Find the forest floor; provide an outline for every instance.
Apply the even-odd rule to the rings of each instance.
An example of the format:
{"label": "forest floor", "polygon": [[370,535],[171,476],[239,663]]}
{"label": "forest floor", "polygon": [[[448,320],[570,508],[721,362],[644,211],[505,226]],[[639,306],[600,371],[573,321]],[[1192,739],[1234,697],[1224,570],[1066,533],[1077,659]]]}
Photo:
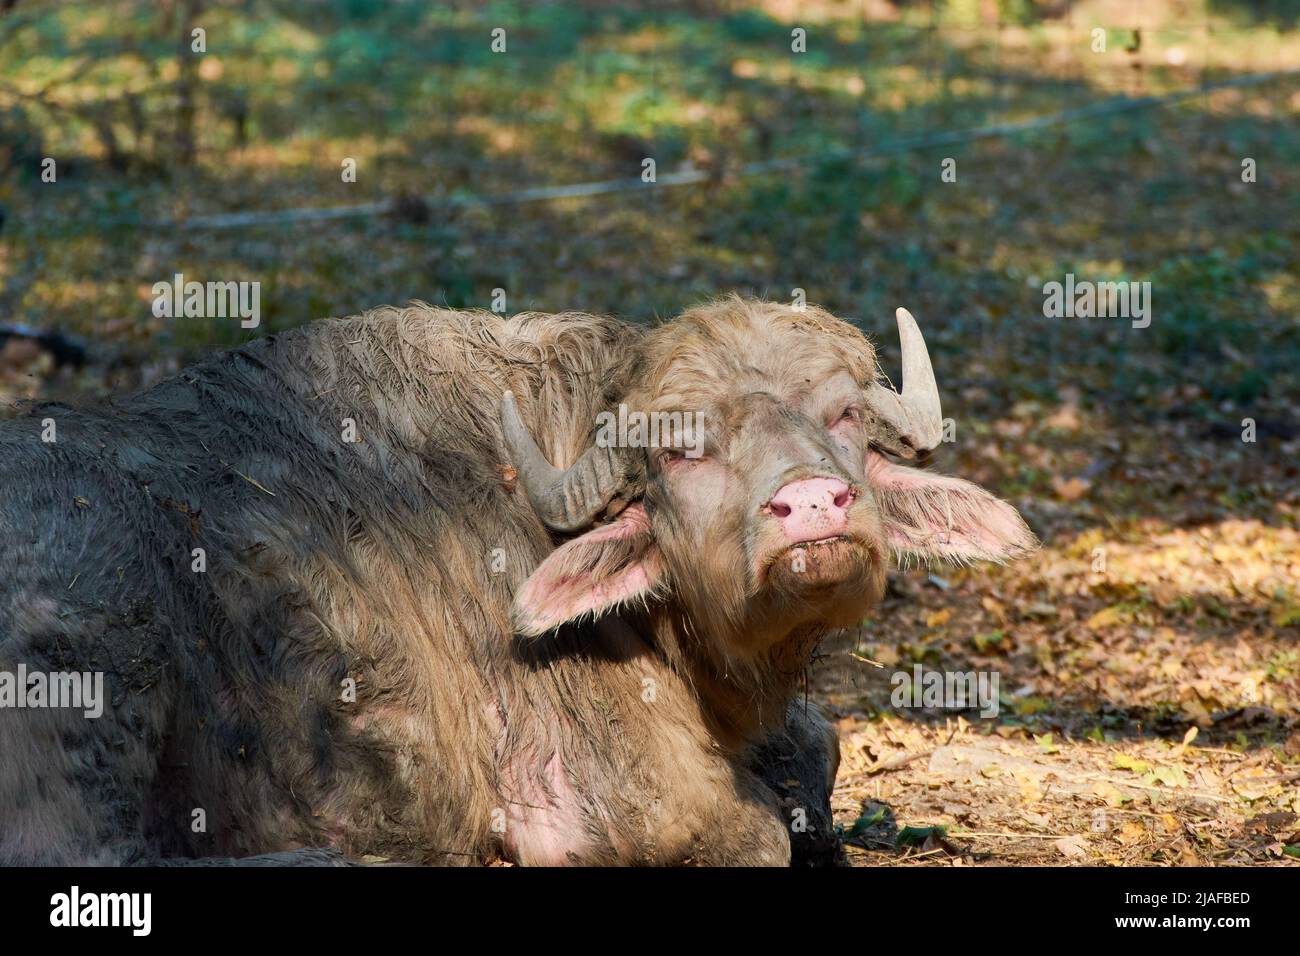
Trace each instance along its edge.
{"label": "forest floor", "polygon": [[[1182,528],[1129,544],[1117,540],[1112,559],[1150,586],[1168,585],[1167,598],[1097,576],[1076,546],[1048,539],[1042,553],[995,573],[971,571],[945,577],[918,572],[896,576],[889,597],[870,626],[829,644],[813,673],[810,692],[839,723],[842,760],[833,806],[854,863],[869,865],[1017,863],[1159,865],[1296,862],[1300,855],[1300,671],[1293,604],[1273,599],[1280,582],[1297,580],[1300,552],[1293,532],[1281,536],[1252,521]],[[916,668],[998,675],[998,715],[979,709],[896,706],[895,688],[905,685]]]}

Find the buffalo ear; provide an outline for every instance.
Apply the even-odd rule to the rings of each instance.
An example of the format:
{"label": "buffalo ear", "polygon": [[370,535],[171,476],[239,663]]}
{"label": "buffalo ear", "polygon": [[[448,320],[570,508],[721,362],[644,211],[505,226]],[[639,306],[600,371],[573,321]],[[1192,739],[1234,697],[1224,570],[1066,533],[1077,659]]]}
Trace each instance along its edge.
{"label": "buffalo ear", "polygon": [[875,451],[869,451],[865,475],[875,497],[889,546],[904,564],[914,558],[924,562],[939,560],[961,563],[977,560],[1003,561],[1035,550],[1039,542],[1013,507],[971,482],[894,464]]}
{"label": "buffalo ear", "polygon": [[665,584],[662,558],[643,505],[638,501],[624,509],[616,519],[564,544],[549,555],[526,581],[515,596],[513,609],[514,627],[522,635],[535,636],[588,616],[593,618],[633,601],[645,602],[656,596]]}

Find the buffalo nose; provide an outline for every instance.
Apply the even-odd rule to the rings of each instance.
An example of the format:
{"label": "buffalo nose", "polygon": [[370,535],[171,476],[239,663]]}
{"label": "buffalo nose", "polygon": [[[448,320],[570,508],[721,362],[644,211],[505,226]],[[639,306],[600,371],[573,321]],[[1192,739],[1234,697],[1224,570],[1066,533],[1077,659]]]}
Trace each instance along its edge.
{"label": "buffalo nose", "polygon": [[764,509],[780,523],[788,541],[797,543],[838,536],[844,533],[848,524],[848,512],[854,497],[848,485],[843,481],[832,478],[808,478],[792,482],[784,486],[773,496]]}

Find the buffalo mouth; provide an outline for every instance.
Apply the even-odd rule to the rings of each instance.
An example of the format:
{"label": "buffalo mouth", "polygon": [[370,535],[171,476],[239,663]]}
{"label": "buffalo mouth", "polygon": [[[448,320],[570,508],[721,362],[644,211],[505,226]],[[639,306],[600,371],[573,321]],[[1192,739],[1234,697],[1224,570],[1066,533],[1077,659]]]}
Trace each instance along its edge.
{"label": "buffalo mouth", "polygon": [[759,582],[781,587],[799,589],[832,587],[855,579],[869,573],[879,560],[870,542],[852,535],[842,534],[819,539],[790,544],[773,552],[763,563]]}

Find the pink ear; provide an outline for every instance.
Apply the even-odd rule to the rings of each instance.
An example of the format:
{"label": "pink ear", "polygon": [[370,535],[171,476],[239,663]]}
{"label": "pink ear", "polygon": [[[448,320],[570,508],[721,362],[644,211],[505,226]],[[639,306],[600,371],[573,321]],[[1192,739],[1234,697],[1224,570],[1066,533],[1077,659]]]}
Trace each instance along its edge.
{"label": "pink ear", "polygon": [[588,615],[595,617],[629,601],[650,599],[663,582],[663,571],[661,557],[643,506],[639,502],[629,506],[612,522],[566,543],[546,558],[516,594],[513,611],[516,630],[521,634],[535,636]]}
{"label": "pink ear", "polygon": [[968,481],[894,464],[873,450],[867,456],[867,479],[873,491],[890,547],[905,562],[914,557],[923,561],[942,560],[960,563],[976,560],[1002,561],[1037,548],[1037,540],[1014,508]]}

